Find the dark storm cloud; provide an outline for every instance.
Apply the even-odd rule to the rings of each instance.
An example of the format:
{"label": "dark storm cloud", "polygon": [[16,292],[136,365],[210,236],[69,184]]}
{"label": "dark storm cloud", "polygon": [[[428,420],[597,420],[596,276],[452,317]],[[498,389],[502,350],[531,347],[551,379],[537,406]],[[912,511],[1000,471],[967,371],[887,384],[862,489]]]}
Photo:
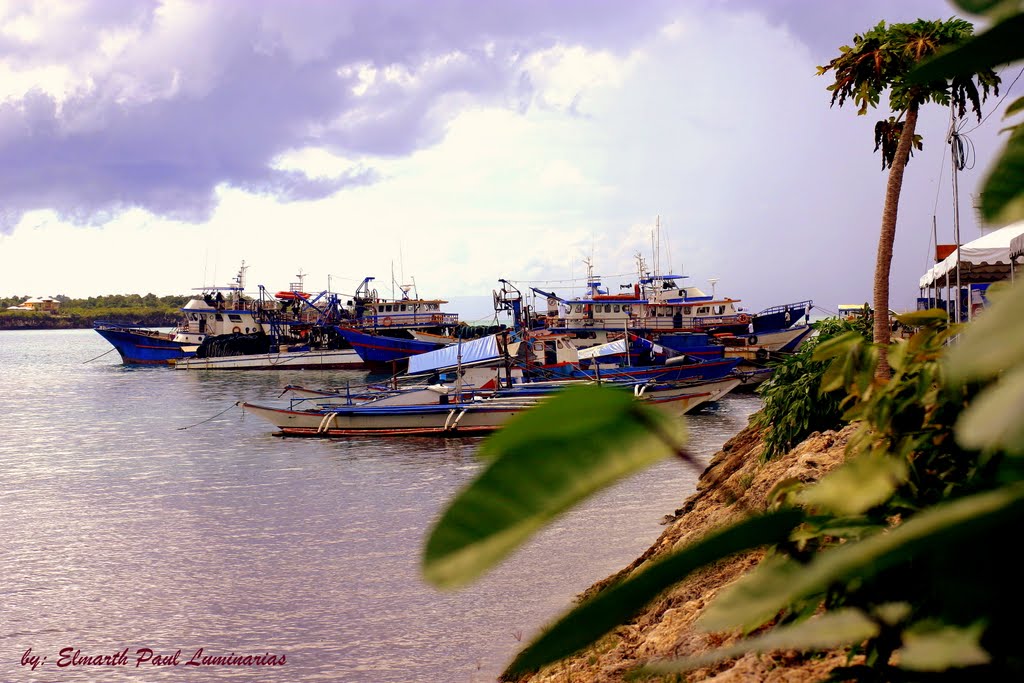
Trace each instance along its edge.
{"label": "dark storm cloud", "polygon": [[[215,189],[221,184],[275,195],[284,200],[324,198],[346,187],[375,181],[373,168],[361,168],[326,180],[274,168],[273,161],[284,152],[315,145],[347,158],[406,155],[440,140],[447,122],[466,104],[486,102],[526,110],[533,95],[522,62],[531,52],[563,42],[623,51],[656,27],[661,2],[524,1],[288,2],[228,0],[195,4],[119,3],[98,0],[80,7],[72,18],[37,16],[45,25],[43,40],[23,42],[7,36],[0,45],[0,62],[16,71],[45,66],[67,67],[79,78],[73,91],[57,98],[41,89],[0,103],[0,229],[10,232],[26,210],[50,209],[79,223],[100,223],[126,208],[141,207],[159,215],[190,221],[206,220],[215,206]],[[379,79],[360,95],[353,94],[362,66],[399,73],[398,79]],[[129,31],[129,46],[113,60],[104,60],[102,42]]]}

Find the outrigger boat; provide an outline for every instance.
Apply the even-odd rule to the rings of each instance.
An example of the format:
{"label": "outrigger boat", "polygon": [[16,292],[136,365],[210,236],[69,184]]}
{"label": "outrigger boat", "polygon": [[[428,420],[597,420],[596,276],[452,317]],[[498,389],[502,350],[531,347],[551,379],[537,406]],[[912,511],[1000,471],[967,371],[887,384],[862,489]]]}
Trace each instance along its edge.
{"label": "outrigger boat", "polygon": [[[561,360],[554,365],[564,367],[564,359],[573,354],[579,362],[578,351],[566,340],[544,340],[542,347],[535,346],[535,340],[509,341],[507,333],[470,341],[408,358],[410,370],[402,379],[429,378],[431,384],[400,386],[396,377],[393,384],[329,390],[315,390],[291,386],[285,388],[290,400],[288,407],[246,402],[237,403],[244,411],[255,414],[273,424],[281,435],[330,437],[363,434],[394,435],[457,435],[478,434],[496,430],[516,414],[567,387],[583,383],[602,383],[633,393],[635,398],[680,416],[705,403],[717,400],[739,386],[743,379],[716,366],[710,379],[694,373],[687,379],[671,379],[673,372],[654,374],[651,367],[638,367],[629,372],[611,367],[594,366],[592,374],[537,375],[538,370],[551,369],[530,360],[535,354],[555,352]],[[601,354],[592,349],[591,359]]]}

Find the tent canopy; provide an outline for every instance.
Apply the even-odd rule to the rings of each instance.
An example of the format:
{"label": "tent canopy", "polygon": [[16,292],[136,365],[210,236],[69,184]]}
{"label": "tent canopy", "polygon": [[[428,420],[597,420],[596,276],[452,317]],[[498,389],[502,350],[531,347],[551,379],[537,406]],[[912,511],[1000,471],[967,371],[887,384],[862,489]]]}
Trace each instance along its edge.
{"label": "tent canopy", "polygon": [[1010,248],[1009,257],[1014,260],[1024,258],[1024,233],[1013,238],[1010,243]]}
{"label": "tent canopy", "polygon": [[[925,288],[933,286],[946,287],[948,280],[955,281],[958,270],[960,284],[988,283],[1008,279],[1010,275],[1011,243],[1024,234],[1024,220],[995,230],[971,242],[960,246],[959,254],[955,251],[926,272],[920,279],[920,287]],[[1018,254],[1024,250],[1024,238],[1018,241]]]}

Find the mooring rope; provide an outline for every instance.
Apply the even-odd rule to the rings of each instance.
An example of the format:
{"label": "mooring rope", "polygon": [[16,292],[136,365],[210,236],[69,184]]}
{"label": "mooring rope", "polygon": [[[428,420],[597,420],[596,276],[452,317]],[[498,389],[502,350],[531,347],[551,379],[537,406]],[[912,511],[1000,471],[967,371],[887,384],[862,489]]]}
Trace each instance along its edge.
{"label": "mooring rope", "polygon": [[185,430],[189,428],[203,424],[217,418],[225,413],[232,408],[236,407],[238,404],[237,402],[232,404],[224,410],[204,420],[188,426],[182,427],[177,428],[177,430]]}
{"label": "mooring rope", "polygon": [[100,358],[117,349],[113,348],[112,348],[102,354],[91,359],[83,362],[83,364],[85,364],[91,362]]}

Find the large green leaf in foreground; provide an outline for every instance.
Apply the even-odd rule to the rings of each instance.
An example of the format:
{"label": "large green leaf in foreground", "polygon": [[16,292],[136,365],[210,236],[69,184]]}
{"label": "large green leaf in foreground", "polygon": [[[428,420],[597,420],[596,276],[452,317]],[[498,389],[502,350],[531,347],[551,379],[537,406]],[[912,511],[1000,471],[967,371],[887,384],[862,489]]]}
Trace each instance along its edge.
{"label": "large green leaf in foreground", "polygon": [[423,556],[424,577],[439,587],[453,587],[468,582],[497,563],[542,526],[583,499],[620,478],[677,452],[685,439],[682,422],[641,404],[628,391],[590,385],[570,388],[522,414],[484,442],[479,453],[490,462],[475,480],[456,496],[430,534]]}
{"label": "large green leaf in foreground", "polygon": [[694,571],[737,553],[782,542],[803,519],[803,512],[790,508],[748,518],[710,534],[652,563],[643,570],[599,593],[561,618],[518,655],[502,675],[506,679],[517,677],[563,658],[594,642],[616,626],[624,622],[664,590],[681,581]]}
{"label": "large green leaf in foreground", "polygon": [[749,630],[760,626],[789,605],[825,591],[831,584],[875,575],[889,567],[909,561],[919,552],[952,544],[1020,515],[1024,506],[1024,484],[1018,484],[933,506],[888,532],[819,553],[810,563],[803,565],[793,562],[765,562],[717,596],[698,620],[698,626],[709,632],[740,627]]}

